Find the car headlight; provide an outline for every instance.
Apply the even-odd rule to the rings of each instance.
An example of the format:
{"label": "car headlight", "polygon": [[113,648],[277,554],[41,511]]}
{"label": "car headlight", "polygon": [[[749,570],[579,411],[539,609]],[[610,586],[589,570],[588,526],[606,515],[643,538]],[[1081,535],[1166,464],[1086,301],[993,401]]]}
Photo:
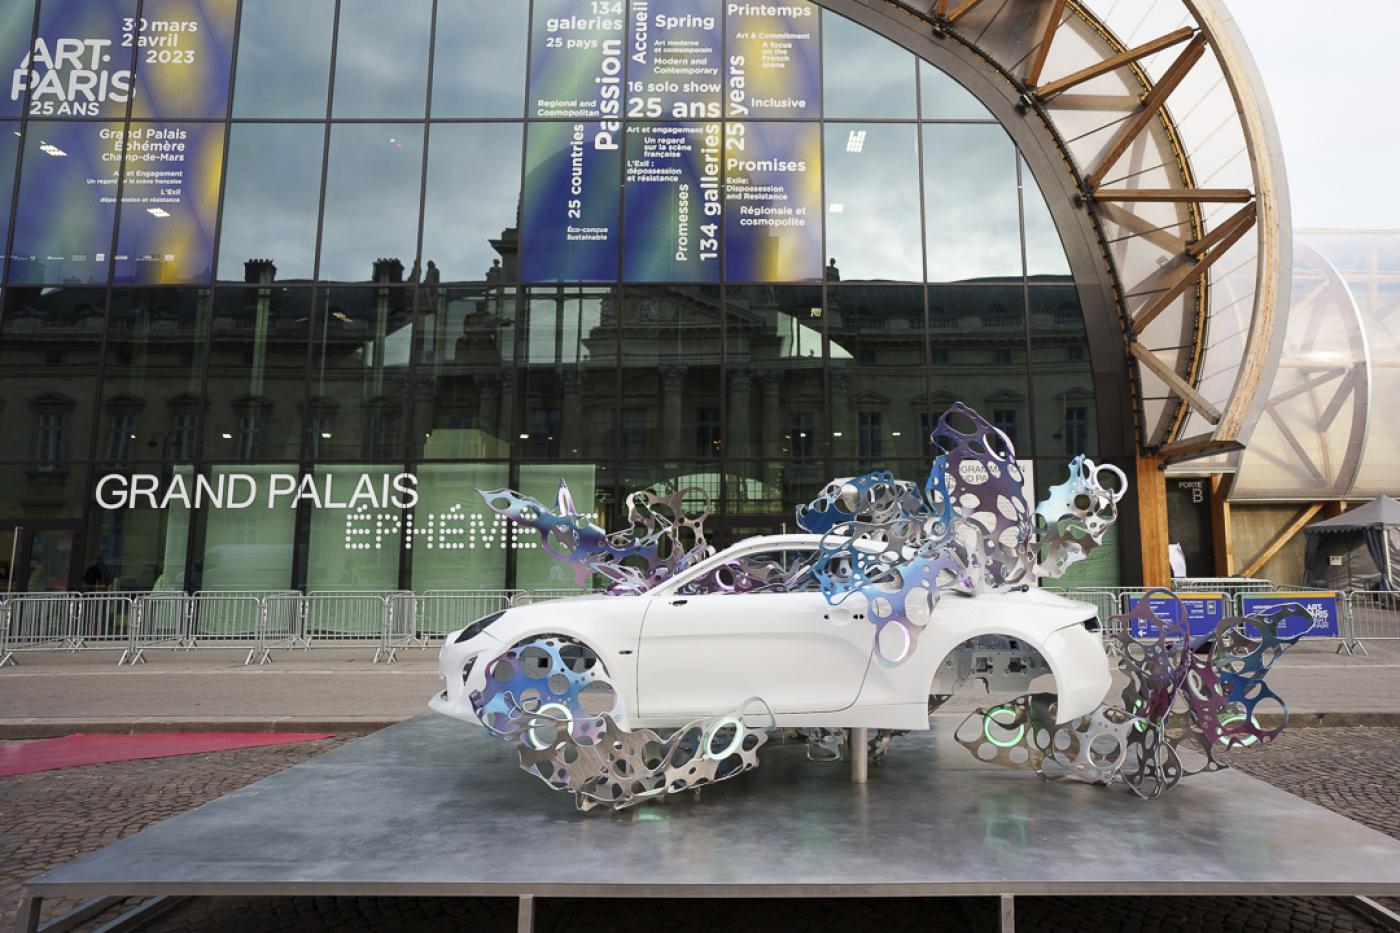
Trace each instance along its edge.
{"label": "car headlight", "polygon": [[505,609],[474,621],[461,631],[453,643],[460,643],[475,637],[504,615]]}

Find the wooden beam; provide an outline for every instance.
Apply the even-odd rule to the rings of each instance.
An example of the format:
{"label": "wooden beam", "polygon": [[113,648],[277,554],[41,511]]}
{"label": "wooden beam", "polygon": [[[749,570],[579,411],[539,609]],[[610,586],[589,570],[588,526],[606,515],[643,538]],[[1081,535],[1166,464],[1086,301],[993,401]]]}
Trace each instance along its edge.
{"label": "wooden beam", "polygon": [[1218,424],[1221,413],[1192,386],[1163,361],[1139,342],[1135,341],[1129,344],[1130,353],[1167,384],[1171,390],[1212,424]]}
{"label": "wooden beam", "polygon": [[1050,106],[1057,110],[1071,110],[1118,111],[1127,112],[1135,110],[1141,103],[1140,97],[1127,95],[1093,94],[1063,94],[1056,97]]}
{"label": "wooden beam", "polygon": [[1212,526],[1212,545],[1215,575],[1222,577],[1234,577],[1233,540],[1231,522],[1230,506],[1228,498],[1234,484],[1235,474],[1212,474],[1210,484],[1210,503]]}
{"label": "wooden beam", "polygon": [[1023,83],[1034,89],[1039,83],[1052,42],[1061,22],[1067,0],[1053,0],[1040,35],[1039,43]]}
{"label": "wooden beam", "polygon": [[1236,225],[1243,224],[1247,227],[1253,225],[1257,218],[1257,204],[1250,203],[1228,218],[1215,226],[1211,231],[1201,238],[1190,243],[1185,250],[1186,254],[1194,258],[1199,258],[1214,246],[1234,232]]}
{"label": "wooden beam", "polygon": [[1137,189],[1097,188],[1091,195],[1095,201],[1171,203],[1191,203],[1208,202],[1239,203],[1253,201],[1253,193],[1247,189],[1214,189],[1192,188],[1164,189]]}
{"label": "wooden beam", "polygon": [[1244,449],[1244,445],[1236,440],[1226,440],[1216,439],[1213,434],[1203,434],[1175,441],[1160,448],[1157,453],[1165,463],[1172,464]]}
{"label": "wooden beam", "polygon": [[983,0],[965,0],[947,16],[947,20],[950,25],[955,25],[958,21],[971,12],[983,2]]}
{"label": "wooden beam", "polygon": [[1323,507],[1323,503],[1316,503],[1304,509],[1261,550],[1241,571],[1241,576],[1251,577],[1258,573],[1266,563],[1282,550]]}
{"label": "wooden beam", "polygon": [[1310,454],[1302,445],[1295,434],[1272,405],[1266,405],[1265,410],[1288,445],[1295,457],[1295,461],[1302,464],[1309,472],[1313,483],[1320,489],[1327,486],[1326,479],[1321,471],[1315,464]]}
{"label": "wooden beam", "polygon": [[1268,404],[1272,406],[1279,405],[1300,395],[1305,394],[1318,387],[1347,374],[1350,371],[1343,369],[1334,369],[1332,370],[1324,371],[1285,391],[1268,399]]}
{"label": "wooden beam", "polygon": [[1243,218],[1237,215],[1225,224],[1231,228],[1214,244],[1214,248],[1207,254],[1199,258],[1188,257],[1189,262],[1170,277],[1165,289],[1134,315],[1132,326],[1134,333],[1141,333],[1177,298],[1194,285],[1196,281],[1238,241],[1254,225],[1255,215],[1251,212]]}
{"label": "wooden beam", "polygon": [[933,10],[934,15],[938,17],[945,17],[949,3],[949,0],[937,0],[936,4]]}
{"label": "wooden beam", "polygon": [[1166,478],[1161,459],[1152,456],[1138,455],[1136,462],[1136,483],[1143,578],[1141,582],[1144,587],[1171,587],[1171,574],[1169,555],[1170,535],[1168,525],[1166,497]]}
{"label": "wooden beam", "polygon": [[1073,87],[1135,61],[1190,39],[1195,33],[1191,27],[1183,27],[1170,33],[1106,59],[1096,64],[1037,88],[1032,92],[1043,102]]}
{"label": "wooden beam", "polygon": [[1172,254],[1184,253],[1188,241],[1165,228],[1157,226],[1126,209],[1111,202],[1104,202],[1097,205],[1097,209],[1102,216]]}
{"label": "wooden beam", "polygon": [[1090,190],[1098,188],[1108,173],[1135,140],[1154,120],[1170,95],[1205,53],[1207,42],[1204,33],[1196,35],[1146,95],[1141,109],[1124,123],[1104,150],[1096,167],[1088,173],[1084,180],[1086,187]]}

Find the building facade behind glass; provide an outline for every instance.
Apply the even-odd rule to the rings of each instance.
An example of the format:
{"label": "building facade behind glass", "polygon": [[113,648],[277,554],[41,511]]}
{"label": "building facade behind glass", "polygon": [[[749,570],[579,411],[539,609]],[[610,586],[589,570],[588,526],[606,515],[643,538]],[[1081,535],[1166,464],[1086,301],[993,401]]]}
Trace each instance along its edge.
{"label": "building facade behind glass", "polygon": [[[485,509],[474,490],[509,486],[550,501],[561,478],[606,528],[624,527],[627,492],[697,487],[709,494],[715,544],[791,527],[793,510],[834,477],[882,467],[911,479],[928,472],[930,427],[951,401],[965,400],[1012,437],[1042,492],[1077,452],[1101,455],[1094,375],[1075,273],[1028,169],[994,115],[943,72],[852,21],[806,2],[478,0],[109,0],[81,4],[9,0],[0,15],[5,94],[0,100],[0,207],[7,225],[0,341],[0,553],[11,590],[434,589],[561,586],[555,562]],[[187,507],[169,486],[230,490],[237,475],[257,493],[249,508]],[[417,502],[403,509],[375,494],[404,473],[416,477]],[[1084,573],[1117,583],[1118,548],[1105,547]],[[150,481],[156,497],[116,497]]]}

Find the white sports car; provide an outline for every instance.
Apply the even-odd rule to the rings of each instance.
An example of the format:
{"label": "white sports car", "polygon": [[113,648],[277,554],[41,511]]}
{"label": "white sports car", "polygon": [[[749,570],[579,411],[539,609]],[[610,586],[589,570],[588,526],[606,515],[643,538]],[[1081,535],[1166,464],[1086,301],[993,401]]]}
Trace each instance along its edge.
{"label": "white sports car", "polygon": [[[800,570],[816,555],[823,536],[802,534],[751,538],[707,559],[650,590],[635,596],[586,596],[515,607],[477,621],[447,636],[438,661],[445,688],[429,702],[433,711],[478,724],[477,706],[492,677],[505,682],[523,661],[495,668],[499,658],[524,643],[549,645],[553,660],[540,654],[537,677],[544,678],[561,663],[557,646],[564,646],[563,664],[577,672],[597,668],[616,694],[602,699],[594,713],[609,709],[623,730],[670,728],[729,713],[761,697],[778,727],[926,730],[930,710],[965,681],[981,680],[991,692],[1026,691],[1034,677],[1052,674],[1057,696],[1055,719],[1063,724],[1095,712],[1110,687],[1111,675],[1094,608],[1034,587],[985,592],[971,599],[950,591],[941,599],[909,656],[896,665],[881,663],[858,599],[831,606],[813,578]],[[780,586],[741,593],[687,594],[688,586],[738,559],[750,564],[768,562],[790,570]]]}

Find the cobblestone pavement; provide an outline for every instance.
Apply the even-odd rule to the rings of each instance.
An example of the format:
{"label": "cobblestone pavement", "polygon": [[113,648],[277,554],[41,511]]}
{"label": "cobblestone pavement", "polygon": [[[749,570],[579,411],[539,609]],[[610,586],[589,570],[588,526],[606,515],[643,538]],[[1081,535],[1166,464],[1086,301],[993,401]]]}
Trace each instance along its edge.
{"label": "cobblestone pavement", "polygon": [[[340,744],[343,737],[320,742],[68,769],[62,776],[39,774],[0,779],[0,799],[4,804],[7,844],[0,853],[0,929],[11,928],[20,880]],[[590,930],[653,933],[659,921],[677,932],[720,929],[812,931],[854,926],[893,932],[931,929],[996,930],[997,904],[992,898],[863,900],[655,901],[545,899],[536,905],[537,930]],[[1400,838],[1400,796],[1393,791],[1400,776],[1400,728],[1328,728],[1287,731],[1277,743],[1240,759],[1241,770]],[[1359,931],[1378,929],[1338,901],[1324,898],[1202,898],[1022,898],[1017,901],[1018,930],[1224,931],[1228,930]],[[156,922],[157,931],[298,931],[387,929],[513,931],[516,902],[506,899],[284,898],[280,899],[219,899],[191,902]],[[45,917],[55,915],[73,904],[45,901]]]}

